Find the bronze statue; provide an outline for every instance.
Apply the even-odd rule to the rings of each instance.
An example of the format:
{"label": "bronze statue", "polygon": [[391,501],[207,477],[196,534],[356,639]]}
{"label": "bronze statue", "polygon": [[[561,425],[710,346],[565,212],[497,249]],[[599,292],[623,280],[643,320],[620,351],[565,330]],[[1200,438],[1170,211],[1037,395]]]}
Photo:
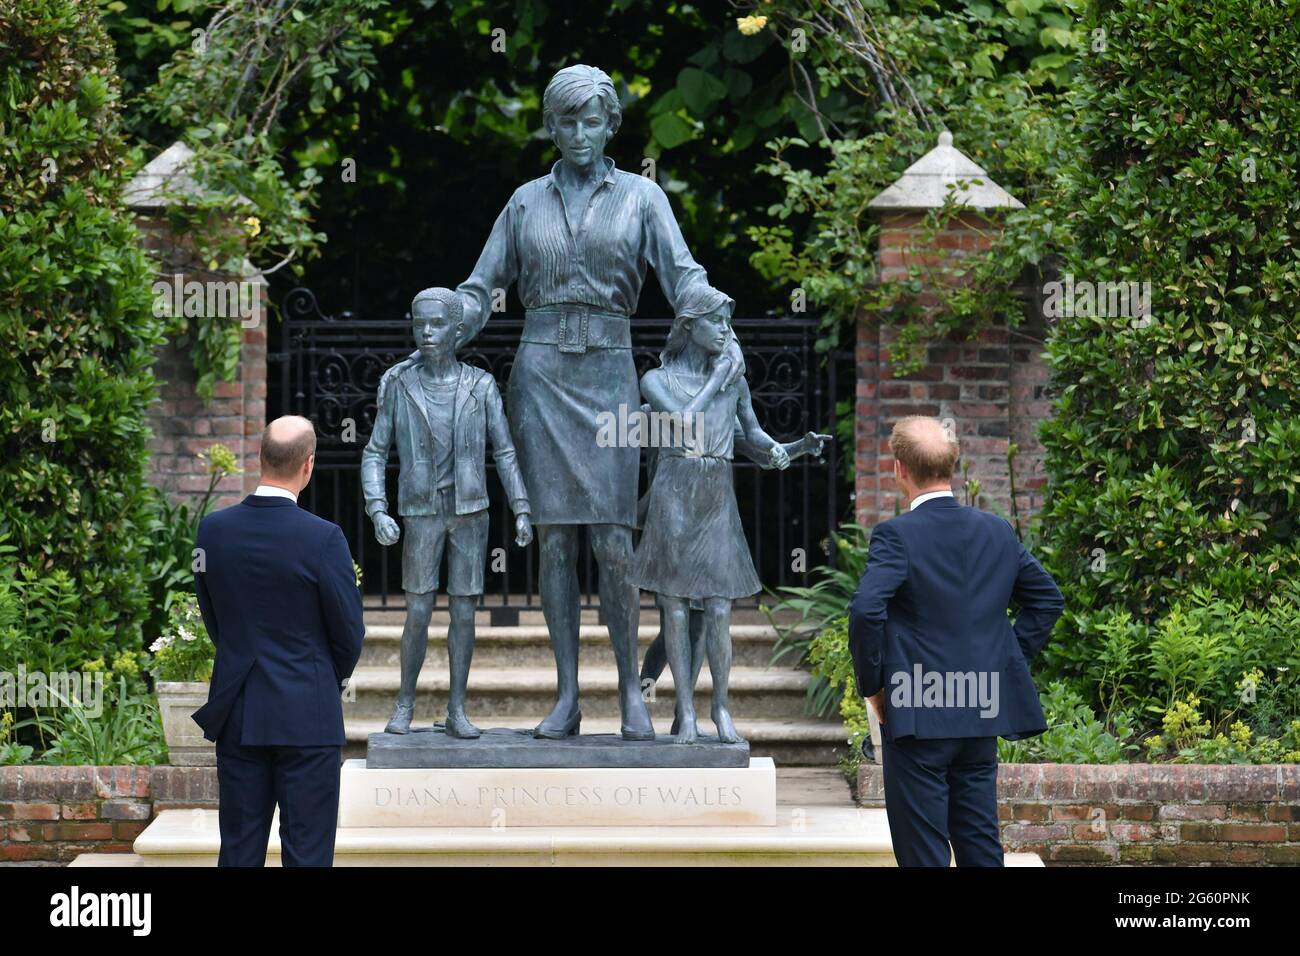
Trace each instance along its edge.
{"label": "bronze statue", "polygon": [[[639,687],[637,665],[638,591],[628,578],[637,506],[639,448],[629,443],[609,447],[596,440],[600,415],[639,408],[638,384],[631,351],[630,316],[635,312],[648,263],[673,308],[692,289],[707,285],[707,275],[686,246],[665,192],[652,180],[617,168],[604,150],[622,120],[621,107],[611,79],[600,69],[579,64],[557,72],[543,96],[543,120],[562,156],[549,173],[518,188],[499,215],[471,275],[455,290],[463,308],[466,341],[481,329],[513,283],[526,310],[525,326],[508,385],[510,428],[529,495],[540,544],[540,598],[556,660],[557,692],[554,708],[533,731],[538,737],[561,738],[578,732],[581,719],[578,682],[579,616],[578,529],[586,527],[599,569],[600,599],[618,670],[622,737],[633,740],[653,739],[654,730]],[[732,340],[723,350],[734,357],[733,374],[740,372],[739,347]],[[414,356],[388,373],[401,375]]]}
{"label": "bronze statue", "polygon": [[[730,352],[733,299],[707,286],[695,286],[679,301],[676,318],[661,356],[661,367],[648,371],[640,382],[643,395],[654,412],[698,418],[702,427],[690,429],[681,447],[660,447],[641,538],[632,561],[629,577],[635,586],[657,593],[668,660],[673,675],[676,701],[674,730],[677,743],[694,743],[699,737],[692,691],[698,668],[698,650],[693,651],[690,630],[691,602],[702,604],[704,641],[713,681],[711,715],[722,743],[740,742],[729,708],[728,689],[731,660],[730,618],[732,600],[759,592],[761,585],[751,559],[735,499],[731,464],[737,423],[749,448],[767,452],[771,466],[784,469],[790,464],[790,449],[774,440],[758,425],[745,379],[734,377],[736,360]],[[796,454],[808,449],[819,454],[824,436],[809,434],[809,442],[794,443]]]}
{"label": "bronze statue", "polygon": [[417,294],[412,304],[412,328],[421,361],[402,364],[399,374],[382,379],[373,433],[362,455],[363,494],[380,545],[396,544],[402,532],[389,513],[384,474],[390,447],[395,441],[399,452],[398,513],[406,524],[401,574],[408,607],[400,650],[401,686],[387,733],[406,734],[413,718],[417,682],[427,649],[427,635],[444,551],[447,556],[448,571],[450,694],[444,732],[458,738],[477,738],[480,732],[464,714],[466,687],[475,638],[474,610],[483,591],[489,520],[485,460],[486,441],[490,438],[496,467],[516,518],[516,545],[525,546],[532,541],[529,498],[519,468],[497,385],[490,374],[456,360],[457,337],[465,330],[460,300],[450,289],[433,288]]}

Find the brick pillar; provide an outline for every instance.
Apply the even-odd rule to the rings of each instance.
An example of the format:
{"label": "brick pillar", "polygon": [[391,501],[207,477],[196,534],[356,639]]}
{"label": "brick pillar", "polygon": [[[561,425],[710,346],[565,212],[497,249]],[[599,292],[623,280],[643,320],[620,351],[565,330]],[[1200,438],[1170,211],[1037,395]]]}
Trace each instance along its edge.
{"label": "brick pillar", "polygon": [[[258,327],[243,329],[239,365],[233,381],[215,383],[211,400],[202,399],[196,391],[197,377],[187,348],[171,340],[159,348],[155,367],[159,396],[146,415],[152,431],[150,482],[167,493],[176,502],[191,500],[196,505],[209,485],[205,462],[196,456],[219,442],[234,452],[243,474],[225,476],[218,486],[212,505],[213,509],[236,503],[257,485],[261,433],[266,423],[267,363],[265,284],[261,288],[263,320]],[[146,246],[159,264],[159,279],[169,282],[176,273],[184,280],[224,280],[232,277],[216,276],[199,268],[187,257],[184,243],[176,241],[162,216],[141,216],[136,219]]]}
{"label": "brick pillar", "polygon": [[[980,484],[980,506],[1011,518],[1010,479],[1006,456],[1011,440],[1019,447],[1015,462],[1017,505],[1022,521],[1041,506],[1044,484],[1042,447],[1037,436],[1037,424],[1051,413],[1045,391],[1049,373],[1041,352],[1042,322],[1031,316],[1012,331],[1006,324],[991,325],[971,339],[959,332],[929,343],[922,366],[910,375],[896,375],[890,363],[890,346],[897,336],[896,328],[864,313],[857,325],[856,468],[856,521],[865,527],[890,517],[907,506],[895,486],[888,438],[895,421],[913,414],[951,420],[962,450],[953,486],[965,501],[964,465]],[[910,265],[923,265],[938,282],[951,275],[962,257],[988,248],[996,225],[972,212],[953,217],[936,237],[922,229],[923,213],[900,213],[882,215],[878,255],[880,281],[906,279]],[[921,292],[921,307],[932,308],[937,304],[934,293]]]}
{"label": "brick pillar", "polygon": [[[261,322],[255,327],[243,328],[240,358],[234,381],[216,383],[211,400],[200,398],[189,350],[169,341],[159,349],[154,371],[159,382],[159,398],[147,414],[153,437],[149,446],[152,454],[151,483],[167,492],[174,501],[198,500],[210,484],[205,462],[195,456],[217,443],[232,450],[243,473],[226,476],[215,491],[213,508],[235,503],[256,486],[261,433],[266,422],[266,285],[261,276],[245,276],[242,281],[258,283]],[[172,282],[174,276],[205,283],[239,281],[240,277],[211,273],[196,255],[189,240],[170,228],[167,211],[177,203],[183,207],[203,196],[206,190],[193,178],[194,151],[178,140],[148,163],[126,186],[123,197],[136,214],[144,247],[152,254],[161,281]],[[228,309],[231,323],[240,322],[236,309]]]}
{"label": "brick pillar", "polygon": [[[1012,517],[1011,482],[1007,459],[1009,444],[1015,441],[1016,508],[1024,519],[1041,505],[1043,456],[1036,425],[1051,412],[1045,390],[1048,377],[1042,354],[1041,312],[1012,330],[1005,324],[990,326],[971,338],[958,332],[928,344],[920,369],[908,375],[896,375],[890,360],[897,329],[864,312],[857,324],[856,461],[856,521],[868,527],[907,507],[895,485],[888,436],[897,420],[915,414],[951,421],[962,449],[953,485],[959,497],[965,499],[964,467],[980,487],[979,505]],[[952,134],[942,131],[936,147],[906,169],[903,176],[871,200],[867,207],[879,217],[878,274],[881,282],[904,280],[915,266],[932,286],[920,292],[918,305],[924,310],[937,308],[939,287],[958,280],[962,258],[988,249],[998,228],[993,212],[1024,207],[954,145]],[[950,202],[960,208],[937,234],[922,227],[929,212]]]}

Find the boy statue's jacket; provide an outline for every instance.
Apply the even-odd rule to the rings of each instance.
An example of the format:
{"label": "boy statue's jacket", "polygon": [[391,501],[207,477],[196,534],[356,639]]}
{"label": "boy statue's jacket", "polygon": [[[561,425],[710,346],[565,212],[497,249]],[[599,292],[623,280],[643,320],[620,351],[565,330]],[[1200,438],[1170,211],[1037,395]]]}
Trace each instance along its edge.
{"label": "boy statue's jacket", "polygon": [[[397,514],[403,516],[436,514],[435,470],[435,441],[425,408],[418,363],[381,380],[374,430],[362,455],[361,478],[367,513],[389,512],[384,475],[390,446],[396,440],[400,464]],[[454,404],[454,430],[455,513],[467,514],[486,509],[489,503],[485,469],[486,438],[490,435],[496,469],[515,515],[529,513],[529,503],[497,384],[489,373],[461,362]],[[445,442],[448,436],[438,436],[437,442]]]}

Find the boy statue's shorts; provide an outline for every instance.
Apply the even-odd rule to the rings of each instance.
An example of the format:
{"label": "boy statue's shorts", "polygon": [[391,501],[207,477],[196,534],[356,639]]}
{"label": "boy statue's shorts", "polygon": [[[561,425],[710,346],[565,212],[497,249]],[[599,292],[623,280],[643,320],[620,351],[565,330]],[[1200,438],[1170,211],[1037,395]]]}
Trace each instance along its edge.
{"label": "boy statue's shorts", "polygon": [[484,593],[484,566],[486,562],[489,518],[487,509],[463,515],[455,514],[453,489],[441,489],[438,496],[439,514],[403,516],[402,588],[409,593],[426,593],[438,590],[440,568],[445,549],[448,562],[448,583],[445,593],[454,596],[476,596]]}

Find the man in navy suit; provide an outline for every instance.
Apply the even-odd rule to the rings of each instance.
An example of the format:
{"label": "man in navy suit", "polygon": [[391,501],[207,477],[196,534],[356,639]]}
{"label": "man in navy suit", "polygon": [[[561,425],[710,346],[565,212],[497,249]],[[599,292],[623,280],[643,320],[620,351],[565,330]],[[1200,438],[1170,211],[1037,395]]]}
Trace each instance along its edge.
{"label": "man in navy suit", "polygon": [[360,656],[364,631],[362,605],[350,551],[340,528],[298,507],[296,498],[311,478],[316,440],[311,421],[291,415],[271,422],[262,434],[260,485],[240,503],[205,517],[197,534],[200,563],[195,585],[202,618],[217,651],[208,702],[192,715],[208,740],[215,740],[219,789],[220,866],[264,866],[273,813],[279,805],[282,861],[285,866],[332,866],[344,735],[341,693]]}
{"label": "man in navy suit", "polygon": [[[954,856],[958,866],[1002,866],[1004,860],[997,817],[997,738],[1017,739],[1043,733],[1046,724],[1028,666],[1046,642],[1065,604],[1055,582],[1020,542],[1006,519],[956,503],[949,483],[959,452],[956,439],[936,419],[912,417],[898,421],[890,437],[896,480],[911,509],[872,528],[867,566],[849,610],[849,645],[859,689],[875,711],[881,727],[886,808],[895,856],[900,866],[948,866]],[[1013,626],[1006,613],[1011,606],[1019,609]]]}

